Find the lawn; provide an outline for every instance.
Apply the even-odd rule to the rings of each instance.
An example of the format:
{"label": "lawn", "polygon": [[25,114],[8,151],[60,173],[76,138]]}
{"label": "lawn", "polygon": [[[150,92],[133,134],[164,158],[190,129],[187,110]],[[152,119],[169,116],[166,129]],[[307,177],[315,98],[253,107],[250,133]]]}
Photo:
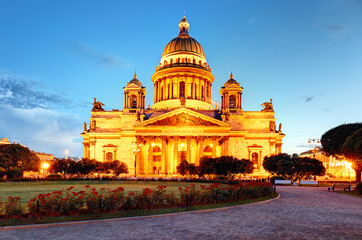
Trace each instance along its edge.
{"label": "lawn", "polygon": [[[161,185],[167,185],[166,191],[172,191],[176,193],[180,192],[177,188],[190,186],[193,183],[187,182],[162,182],[140,181],[51,181],[47,182],[0,182],[0,196],[3,201],[9,196],[16,196],[21,197],[21,202],[25,203],[39,194],[44,194],[56,191],[64,190],[74,185],[73,191],[79,191],[84,190],[84,186],[89,184],[91,188],[101,189],[99,188],[109,188],[113,189],[122,186],[125,190],[125,192],[134,191],[141,191],[145,188],[149,188],[153,189]],[[200,183],[196,183],[196,186],[199,186],[200,184],[209,186],[211,184]]]}

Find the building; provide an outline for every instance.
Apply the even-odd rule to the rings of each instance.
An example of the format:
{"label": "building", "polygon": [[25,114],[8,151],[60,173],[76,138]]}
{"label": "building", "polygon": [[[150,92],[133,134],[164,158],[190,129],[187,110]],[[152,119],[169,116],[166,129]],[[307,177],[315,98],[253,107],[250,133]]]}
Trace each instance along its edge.
{"label": "building", "polygon": [[127,84],[124,88],[124,110],[105,111],[101,102],[94,100],[89,127],[84,122],[84,130],[81,134],[84,146],[84,157],[101,161],[119,160],[125,162],[128,166],[130,173],[135,173],[135,168],[138,176],[172,175],[176,173],[176,167],[182,160],[186,160],[197,165],[202,157],[214,157],[226,155],[232,155],[238,158],[245,158],[253,161],[256,175],[266,175],[262,168],[262,161],[265,156],[281,153],[283,134],[281,130],[281,123],[276,130],[276,121],[272,101],[263,103],[261,111],[244,111],[242,107],[242,99],[243,87],[231,76],[220,89],[221,99],[221,104],[211,99],[211,94],[214,77],[206,60],[202,46],[193,38],[189,34],[189,24],[185,17],[179,22],[179,35],[168,43],[164,49],[161,59],[151,79],[154,84],[154,104],[146,108],[145,101],[146,89],[136,75]]}
{"label": "building", "polygon": [[336,159],[336,158],[332,156],[328,156],[319,148],[317,147],[313,149],[305,152],[304,152],[299,155],[301,157],[307,157],[314,158],[322,162],[323,162],[323,164],[326,169],[326,176],[327,174],[329,179],[344,180],[351,180],[355,179],[356,174],[355,173],[351,166],[352,166],[351,162],[346,160],[345,158],[340,159]]}

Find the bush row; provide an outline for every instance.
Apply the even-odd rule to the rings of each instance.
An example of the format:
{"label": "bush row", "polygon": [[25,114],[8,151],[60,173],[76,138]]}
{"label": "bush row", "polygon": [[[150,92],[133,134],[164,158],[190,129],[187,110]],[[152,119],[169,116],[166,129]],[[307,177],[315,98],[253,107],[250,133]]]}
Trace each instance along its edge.
{"label": "bush row", "polygon": [[[62,191],[56,191],[46,194],[40,194],[28,202],[29,212],[29,216],[56,216],[87,213],[96,213],[118,211],[125,211],[143,209],[150,209],[174,207],[189,207],[193,205],[198,205],[236,201],[261,197],[271,196],[273,192],[273,188],[270,183],[262,182],[239,182],[238,184],[222,185],[218,183],[214,183],[209,186],[201,185],[199,189],[193,182],[189,187],[179,188],[179,194],[166,191],[167,186],[161,185],[154,189],[145,188],[142,191],[125,193],[123,188],[119,187],[114,189],[104,188],[97,190],[86,185],[82,191],[73,191],[74,186]],[[21,207],[21,199],[18,197],[9,197],[5,202],[0,202],[0,214],[9,216],[23,214],[24,210]]]}

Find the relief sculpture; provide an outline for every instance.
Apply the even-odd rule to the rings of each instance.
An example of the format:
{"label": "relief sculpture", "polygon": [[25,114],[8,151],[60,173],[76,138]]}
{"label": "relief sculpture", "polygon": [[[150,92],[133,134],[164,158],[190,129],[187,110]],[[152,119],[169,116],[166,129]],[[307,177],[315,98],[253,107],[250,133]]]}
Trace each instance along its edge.
{"label": "relief sculpture", "polygon": [[188,114],[184,113],[180,113],[182,114],[175,115],[164,119],[162,119],[148,125],[157,126],[162,126],[166,125],[171,126],[196,126],[200,125],[205,126],[217,126],[219,125],[202,119],[199,117],[192,116]]}

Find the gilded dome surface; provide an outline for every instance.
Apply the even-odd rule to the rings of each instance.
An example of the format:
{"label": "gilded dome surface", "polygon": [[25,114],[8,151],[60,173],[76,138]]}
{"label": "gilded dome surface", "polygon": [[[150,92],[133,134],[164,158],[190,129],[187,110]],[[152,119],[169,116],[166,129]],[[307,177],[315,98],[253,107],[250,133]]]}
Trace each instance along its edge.
{"label": "gilded dome surface", "polygon": [[132,80],[131,79],[129,83],[132,83],[137,85],[141,87],[143,87],[142,83],[137,79],[137,76],[135,72],[134,77]]}
{"label": "gilded dome surface", "polygon": [[203,49],[199,43],[193,38],[188,35],[183,35],[177,37],[173,39],[168,43],[164,49],[162,56],[164,56],[170,53],[175,52],[182,51],[193,52],[202,55],[204,58],[205,56]]}

